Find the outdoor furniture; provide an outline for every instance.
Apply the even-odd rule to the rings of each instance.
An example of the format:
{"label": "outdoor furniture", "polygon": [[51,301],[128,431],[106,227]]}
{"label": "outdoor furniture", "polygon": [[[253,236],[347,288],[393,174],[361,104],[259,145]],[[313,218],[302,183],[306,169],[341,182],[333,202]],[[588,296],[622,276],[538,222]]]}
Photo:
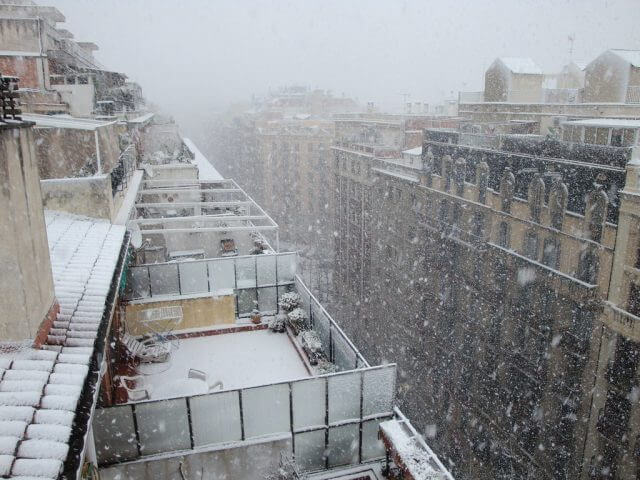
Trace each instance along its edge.
{"label": "outdoor furniture", "polygon": [[180,379],[169,380],[154,389],[152,399],[162,399],[197,395],[209,393],[209,385],[203,380],[195,378],[184,378]]}
{"label": "outdoor furniture", "polygon": [[171,348],[171,344],[167,342],[159,342],[152,338],[141,341],[126,332],[121,336],[121,341],[125,346],[131,355],[143,362],[167,362]]}
{"label": "outdoor furniture", "polygon": [[[201,380],[206,382],[208,377],[206,373],[200,370],[194,369],[189,369],[188,378],[192,378]],[[209,393],[220,386],[220,391],[224,389],[223,381],[217,381],[210,385],[209,386]]]}
{"label": "outdoor furniture", "polygon": [[237,256],[237,250],[234,239],[221,239],[221,257]]}
{"label": "outdoor furniture", "polygon": [[[114,378],[127,392],[128,400],[133,401],[139,401],[151,398],[151,390],[150,386],[138,386],[138,382],[144,379],[143,375],[127,376],[122,375]],[[135,385],[133,386],[131,388],[127,382],[131,382]]]}
{"label": "outdoor furniture", "polygon": [[179,339],[173,334],[173,330],[183,321],[183,311],[181,306],[169,306],[165,307],[151,308],[143,310],[138,313],[138,321],[147,327],[159,339],[163,342],[171,342],[175,348],[179,348]]}

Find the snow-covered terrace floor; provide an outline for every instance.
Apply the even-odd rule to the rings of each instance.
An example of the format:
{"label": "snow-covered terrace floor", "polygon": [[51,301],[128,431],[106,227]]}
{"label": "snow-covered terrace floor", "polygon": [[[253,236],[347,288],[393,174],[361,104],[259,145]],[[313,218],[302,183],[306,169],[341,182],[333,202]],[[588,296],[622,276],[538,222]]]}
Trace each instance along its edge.
{"label": "snow-covered terrace floor", "polygon": [[228,390],[261,385],[309,377],[310,374],[286,333],[274,333],[269,330],[257,330],[180,339],[177,347],[173,347],[169,361],[164,363],[150,364],[143,364],[138,367],[139,372],[143,374],[146,387],[150,387],[151,400],[191,395],[198,392],[191,391],[188,379],[188,373],[191,368],[203,371],[207,374],[207,384],[222,381],[224,390]]}

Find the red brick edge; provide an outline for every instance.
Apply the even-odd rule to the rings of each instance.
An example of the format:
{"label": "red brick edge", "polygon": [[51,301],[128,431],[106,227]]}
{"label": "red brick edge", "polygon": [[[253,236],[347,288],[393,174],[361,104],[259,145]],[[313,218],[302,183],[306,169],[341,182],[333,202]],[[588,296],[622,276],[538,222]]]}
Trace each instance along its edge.
{"label": "red brick edge", "polygon": [[34,348],[39,348],[46,343],[48,334],[50,330],[53,326],[53,322],[57,319],[57,316],[60,310],[60,306],[56,298],[52,305],[46,314],[39,328],[33,343]]}

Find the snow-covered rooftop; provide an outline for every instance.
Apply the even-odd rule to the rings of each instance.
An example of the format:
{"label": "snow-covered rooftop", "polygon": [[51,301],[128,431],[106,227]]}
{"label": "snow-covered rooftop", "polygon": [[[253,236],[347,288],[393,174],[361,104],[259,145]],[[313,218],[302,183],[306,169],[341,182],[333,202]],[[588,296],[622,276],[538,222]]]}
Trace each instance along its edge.
{"label": "snow-covered rooftop", "polygon": [[563,122],[563,125],[592,127],[613,128],[640,128],[640,120],[636,119],[623,119],[601,118],[596,118],[592,119],[586,119],[569,121]]}
{"label": "snow-covered rooftop", "polygon": [[37,127],[60,128],[64,128],[84,130],[94,130],[115,123],[115,121],[105,121],[74,117],[67,115],[48,115],[32,114],[22,114],[23,120],[35,122]]}
{"label": "snow-covered rooftop", "polygon": [[0,355],[0,475],[4,478],[58,478],[67,455],[78,401],[89,370],[89,363],[124,237],[125,229],[100,220],[47,211],[45,217],[56,295],[60,305],[60,311],[43,349],[26,348]]}
{"label": "snow-covered rooftop", "polygon": [[154,117],[155,113],[151,112],[150,112],[140,116],[127,120],[128,123],[140,124],[145,123]]}
{"label": "snow-covered rooftop", "polygon": [[541,68],[537,65],[533,59],[526,57],[500,57],[498,60],[504,64],[508,69],[514,73],[519,74],[542,74],[543,72]]}
{"label": "snow-covered rooftop", "polygon": [[404,154],[421,156],[422,152],[422,146],[421,146],[406,150],[403,151]]}
{"label": "snow-covered rooftop", "polygon": [[198,166],[200,180],[222,180],[223,178],[204,155],[198,148],[193,141],[185,137],[183,140],[188,149],[193,153],[194,157],[193,163]]}
{"label": "snow-covered rooftop", "polygon": [[635,67],[640,67],[640,50],[613,49],[611,51],[617,55],[621,57]]}
{"label": "snow-covered rooftop", "polygon": [[150,390],[151,400],[187,395],[185,382],[188,378],[189,369],[197,369],[205,372],[209,385],[221,380],[224,390],[242,388],[308,377],[310,375],[292,343],[286,334],[275,333],[270,330],[258,330],[181,339],[177,345],[172,347],[170,366],[154,364],[142,365],[138,368],[145,376],[145,387]]}

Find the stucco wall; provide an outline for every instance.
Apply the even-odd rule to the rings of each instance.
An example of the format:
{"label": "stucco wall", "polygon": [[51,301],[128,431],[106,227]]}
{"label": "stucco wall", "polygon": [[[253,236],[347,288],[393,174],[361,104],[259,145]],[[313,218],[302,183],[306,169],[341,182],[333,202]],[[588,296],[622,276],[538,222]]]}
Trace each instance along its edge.
{"label": "stucco wall", "polygon": [[101,176],[67,179],[50,179],[41,181],[42,201],[46,209],[64,211],[70,213],[111,220],[115,217],[110,177],[106,175]]}
{"label": "stucco wall", "polygon": [[70,114],[77,117],[88,117],[92,114],[94,105],[94,96],[95,90],[92,84],[76,84],[72,85],[52,85],[51,88],[60,92],[63,101],[69,104]]}
{"label": "stucco wall", "polygon": [[[68,178],[93,175],[98,173],[98,167],[95,131],[65,128],[35,128],[36,146],[40,175],[42,179],[61,178]],[[116,125],[108,125],[97,130],[99,142],[100,158],[102,173],[110,173],[119,159],[119,139]]]}
{"label": "stucco wall", "polygon": [[30,56],[26,57],[6,56],[0,56],[0,71],[5,75],[16,76],[20,78],[19,84],[21,88],[45,88],[45,72],[48,77],[48,63],[41,57]]}
{"label": "stucco wall", "polygon": [[523,103],[531,102],[532,103],[537,103],[542,101],[542,87],[543,77],[542,75],[520,74],[511,74],[511,78],[509,92],[509,101]]}
{"label": "stucco wall", "polygon": [[0,21],[0,50],[34,52],[40,52],[40,33],[39,20],[35,19],[17,18],[2,18]]}
{"label": "stucco wall", "polygon": [[585,79],[584,102],[619,102],[624,103],[626,96],[626,88],[628,80],[630,65],[618,56],[610,52],[605,52],[588,65],[585,70]]}
{"label": "stucco wall", "polygon": [[223,325],[235,324],[236,319],[235,310],[235,295],[213,296],[207,294],[196,298],[171,300],[167,301],[140,301],[127,304],[126,309],[126,330],[133,335],[141,335],[153,332],[149,327],[138,322],[138,313],[145,309],[173,306],[182,306],[184,319],[180,325],[175,328],[181,330],[196,328],[202,328]]}
{"label": "stucco wall", "polygon": [[12,341],[34,339],[38,329],[54,301],[54,291],[38,173],[31,131],[26,129],[0,129],[0,234],[0,339]]}

